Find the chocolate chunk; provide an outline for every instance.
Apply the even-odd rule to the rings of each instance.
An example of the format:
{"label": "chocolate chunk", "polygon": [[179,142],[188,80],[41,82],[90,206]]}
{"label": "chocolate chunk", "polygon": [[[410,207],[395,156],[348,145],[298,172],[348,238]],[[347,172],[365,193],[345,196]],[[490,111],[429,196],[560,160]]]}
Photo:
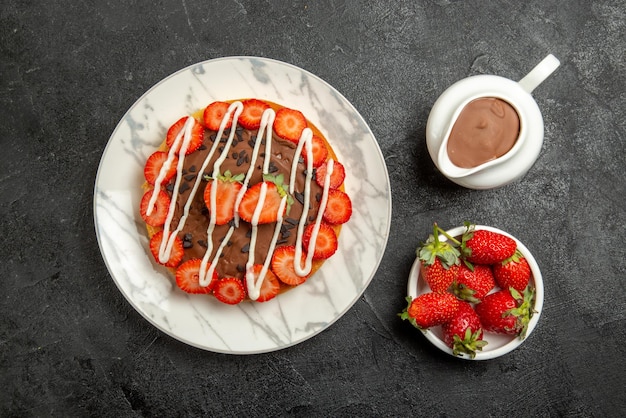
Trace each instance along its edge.
{"label": "chocolate chunk", "polygon": [[245,236],[248,238],[250,238],[252,234],[252,230],[250,229],[247,231]]}
{"label": "chocolate chunk", "polygon": [[187,181],[191,181],[195,179],[196,177],[196,175],[194,174],[189,174],[185,176],[184,175],[184,179]]}
{"label": "chocolate chunk", "polygon": [[208,248],[208,243],[204,240],[201,239],[197,241],[198,244],[205,248]]}
{"label": "chocolate chunk", "polygon": [[171,192],[169,193],[173,192],[174,188],[174,184],[172,183],[168,183],[166,187],[165,187],[167,191]]}
{"label": "chocolate chunk", "polygon": [[291,234],[290,231],[287,230],[285,231],[281,234],[283,238],[287,238],[290,237]]}
{"label": "chocolate chunk", "polygon": [[196,171],[196,167],[197,166],[193,165],[189,167],[189,171],[193,173],[197,172]]}
{"label": "chocolate chunk", "polygon": [[272,173],[277,172],[279,170],[277,166],[271,161],[270,162],[268,168],[269,172]]}
{"label": "chocolate chunk", "polygon": [[191,188],[187,182],[183,182],[181,186],[180,185],[179,194],[185,193],[184,192]]}
{"label": "chocolate chunk", "polygon": [[183,248],[187,249],[193,247],[193,242],[189,241],[183,241]]}
{"label": "chocolate chunk", "polygon": [[284,220],[289,224],[294,225],[294,226],[298,224],[298,220],[297,220],[293,218],[288,217]]}
{"label": "chocolate chunk", "polygon": [[241,252],[244,253],[248,253],[250,249],[250,244],[248,243],[246,244],[241,248]]}
{"label": "chocolate chunk", "polygon": [[245,272],[245,266],[241,265],[242,264],[237,264],[236,268],[238,272],[243,272],[241,273]]}
{"label": "chocolate chunk", "polygon": [[280,245],[288,243],[288,240],[286,239],[282,239],[277,241],[277,245]]}
{"label": "chocolate chunk", "polygon": [[205,150],[207,149],[206,145],[203,144],[197,149],[201,150]]}
{"label": "chocolate chunk", "polygon": [[186,233],[183,238],[184,241],[191,241],[192,239],[192,234],[190,233]]}
{"label": "chocolate chunk", "polygon": [[299,203],[303,205],[304,205],[304,197],[303,193],[297,192],[296,193],[295,191],[294,196]]}
{"label": "chocolate chunk", "polygon": [[238,158],[238,154],[237,152],[233,152],[231,155],[231,158],[234,159]]}
{"label": "chocolate chunk", "polygon": [[317,202],[320,202],[322,197],[322,194],[318,192],[318,194],[317,192],[315,198]]}

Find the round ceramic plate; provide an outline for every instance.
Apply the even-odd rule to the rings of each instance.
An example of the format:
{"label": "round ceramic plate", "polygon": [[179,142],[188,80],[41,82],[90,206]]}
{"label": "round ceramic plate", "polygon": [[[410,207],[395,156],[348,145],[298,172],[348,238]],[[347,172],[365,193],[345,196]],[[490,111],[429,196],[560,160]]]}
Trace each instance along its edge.
{"label": "round ceramic plate", "polygon": [[[488,344],[472,358],[463,352],[459,357],[470,360],[487,360],[502,356],[517,348],[528,339],[538,322],[542,311],[544,296],[544,289],[542,275],[538,265],[534,257],[527,247],[516,238],[504,231],[490,226],[476,225],[475,230],[483,229],[499,233],[508,236],[516,241],[517,247],[527,260],[531,269],[531,283],[535,289],[534,313],[529,323],[525,339],[514,336],[485,332],[483,338]],[[417,257],[410,271],[407,287],[407,295],[413,298],[425,293],[430,292],[430,288],[420,274],[421,261]],[[424,331],[424,335],[431,343],[444,352],[450,355],[454,355],[452,349],[445,344],[441,327],[435,327]],[[464,225],[445,232],[454,237],[461,235],[465,230]],[[438,238],[442,241],[448,240],[442,235]]]}
{"label": "round ceramic plate", "polygon": [[[164,79],[145,93],[126,113],[111,136],[101,160],[95,184],[94,209],[96,231],[103,258],[117,286],[134,308],[160,330],[190,345],[215,352],[245,354],[274,351],[305,341],[328,327],[344,314],[360,297],[373,277],[383,255],[389,233],[391,217],[391,198],[388,174],[381,151],[369,127],[352,105],[336,90],[318,77],[292,65],[269,59],[250,57],[228,57],[194,64]],[[268,100],[300,111],[323,132],[346,169],[345,189],[352,199],[353,216],[343,227],[339,239],[339,249],[312,278],[303,284],[265,303],[244,303],[234,306],[222,304],[211,297],[187,294],[179,290],[166,270],[154,262],[150,254],[145,226],[139,214],[139,202],[142,195],[143,167],[147,158],[163,140],[168,127],[181,117],[195,112],[216,100],[231,100],[250,97]]]}

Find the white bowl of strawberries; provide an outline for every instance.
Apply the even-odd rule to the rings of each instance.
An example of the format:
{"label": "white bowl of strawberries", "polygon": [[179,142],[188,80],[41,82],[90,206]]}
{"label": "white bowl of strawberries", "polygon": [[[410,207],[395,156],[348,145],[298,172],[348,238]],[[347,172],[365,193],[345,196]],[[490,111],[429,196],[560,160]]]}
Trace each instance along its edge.
{"label": "white bowl of strawberries", "polygon": [[435,224],[431,235],[417,250],[417,256],[410,273],[407,290],[407,306],[399,316],[421,330],[429,341],[444,352],[463,359],[484,360],[495,358],[508,353],[522,344],[536,327],[541,313],[544,298],[542,275],[535,259],[526,246],[510,234],[492,227],[467,223],[463,226],[444,231]]}

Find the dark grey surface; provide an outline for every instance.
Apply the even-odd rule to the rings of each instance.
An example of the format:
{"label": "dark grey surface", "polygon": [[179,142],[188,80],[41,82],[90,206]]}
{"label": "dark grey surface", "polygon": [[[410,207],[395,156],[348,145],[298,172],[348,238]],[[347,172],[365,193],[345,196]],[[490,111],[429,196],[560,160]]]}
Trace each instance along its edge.
{"label": "dark grey surface", "polygon": [[[0,12],[0,194],[1,198],[0,407],[0,416],[243,416],[407,416],[411,415],[568,416],[617,416],[625,414],[626,269],[624,238],[626,233],[625,22],[625,1],[450,1],[350,2],[164,1],[87,2],[5,1]],[[161,333],[134,311],[115,286],[101,258],[93,226],[92,195],[97,166],[108,139],[120,118],[145,90],[169,74],[198,61],[230,55],[251,55],[278,59],[311,71],[338,89],[361,113],[378,139],[387,163],[393,192],[393,218],[389,243],[380,268],[364,295],[345,316],[323,333],[297,346],[269,354],[246,356],[220,355],[191,348]],[[417,244],[427,236],[434,221],[449,228],[466,220],[498,227],[518,237],[534,253],[544,275],[546,298],[540,325],[521,348],[504,357],[482,363],[457,360],[437,351],[415,330],[395,316],[403,307],[406,282]],[[471,74],[495,74],[518,80],[548,53],[558,56],[563,66],[533,93],[545,118],[545,141],[539,160],[522,181],[491,192],[462,189],[441,177],[430,160],[425,145],[425,125],[431,105],[450,84]]]}

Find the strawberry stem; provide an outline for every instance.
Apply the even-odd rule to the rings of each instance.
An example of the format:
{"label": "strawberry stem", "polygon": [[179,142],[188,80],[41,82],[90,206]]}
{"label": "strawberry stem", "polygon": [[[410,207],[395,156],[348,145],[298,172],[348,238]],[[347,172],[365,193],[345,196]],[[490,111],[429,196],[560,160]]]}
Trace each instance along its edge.
{"label": "strawberry stem", "polygon": [[443,229],[439,228],[437,224],[435,222],[434,233],[434,234],[437,238],[439,234],[440,233],[445,236],[448,240],[452,242],[456,245],[460,245],[462,243],[450,235],[445,231]]}

